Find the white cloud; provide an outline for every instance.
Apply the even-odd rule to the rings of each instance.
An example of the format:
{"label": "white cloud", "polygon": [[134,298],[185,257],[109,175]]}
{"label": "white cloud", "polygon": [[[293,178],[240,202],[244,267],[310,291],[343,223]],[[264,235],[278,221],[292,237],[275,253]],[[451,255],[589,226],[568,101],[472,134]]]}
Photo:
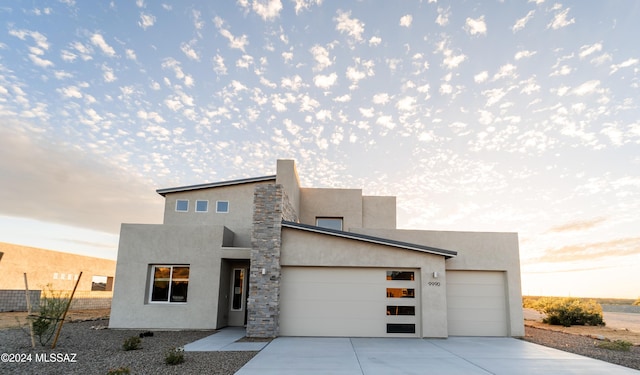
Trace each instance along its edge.
{"label": "white cloud", "polygon": [[572,71],[572,70],[571,66],[567,65],[564,65],[562,66],[550,73],[550,76],[562,76],[570,74]]}
{"label": "white cloud", "polygon": [[137,58],[135,51],[131,49],[126,49],[125,53],[127,58],[136,62]]}
{"label": "white cloud", "polygon": [[405,15],[400,18],[400,26],[407,27],[407,28],[411,26],[413,19],[412,15]]}
{"label": "white cloud", "polygon": [[348,102],[351,100],[351,96],[349,94],[345,94],[345,95],[340,96],[333,99],[335,102],[339,102],[343,103]]}
{"label": "white cloud", "polygon": [[248,69],[250,65],[254,64],[254,59],[252,56],[248,55],[243,55],[241,58],[236,61],[236,67],[242,68],[244,69]]}
{"label": "white cloud", "polygon": [[583,45],[580,49],[579,57],[582,59],[596,52],[597,52],[601,51],[603,47],[601,43],[595,43],[591,45]]}
{"label": "white cloud", "polygon": [[224,28],[224,20],[217,16],[214,19],[214,23],[218,29],[220,34],[224,37],[228,39],[230,48],[242,50],[244,53],[245,48],[248,43],[248,38],[245,34],[239,37],[235,37],[229,30]]}
{"label": "white cloud", "polygon": [[372,108],[359,108],[359,111],[362,116],[367,118],[371,118],[374,116],[375,112],[374,108],[370,107]]}
{"label": "white cloud", "polygon": [[574,94],[580,96],[591,94],[597,91],[597,89],[600,85],[600,81],[598,80],[590,80],[573,89],[572,92]]}
{"label": "white cloud", "polygon": [[138,23],[139,26],[145,30],[149,27],[153,26],[155,24],[156,18],[155,16],[149,14],[141,13],[140,16],[140,20]]}
{"label": "white cloud", "polygon": [[638,64],[639,60],[636,58],[631,58],[619,64],[613,65],[611,65],[611,69],[610,74],[613,74],[619,70],[619,69],[624,68],[630,67]]}
{"label": "white cloud", "polygon": [[333,62],[330,57],[327,49],[319,45],[314,45],[310,50],[311,53],[316,62],[314,69],[314,71],[323,71],[326,67],[331,66]]}
{"label": "white cloud", "polygon": [[555,14],[554,18],[551,23],[548,24],[547,28],[551,28],[555,30],[565,27],[576,22],[574,18],[568,19],[567,18],[568,13],[570,9],[571,8],[568,8],[564,10]]}
{"label": "white cloud", "polygon": [[298,15],[301,11],[309,9],[312,5],[321,5],[323,0],[294,0],[295,4],[295,11]]}
{"label": "white cloud", "polygon": [[484,71],[474,75],[474,81],[477,83],[481,83],[487,81],[489,75],[487,71]]}
{"label": "white cloud", "polygon": [[512,30],[514,33],[518,31],[523,29],[533,16],[535,12],[535,11],[532,10],[528,12],[526,16],[520,19],[518,19],[512,28]]}
{"label": "white cloud", "polygon": [[465,24],[465,30],[471,35],[481,34],[482,35],[486,35],[487,31],[487,27],[484,19],[484,15],[479,18],[475,19],[467,18]]}
{"label": "white cloud", "polygon": [[391,116],[385,115],[387,116],[381,116],[376,119],[376,125],[380,125],[389,130],[392,130],[396,125],[393,121],[393,117]]}
{"label": "white cloud", "polygon": [[317,120],[324,121],[328,120],[332,120],[332,116],[331,111],[325,109],[321,109],[323,110],[318,111],[315,116]]}
{"label": "white cloud", "polygon": [[80,98],[82,97],[82,93],[78,87],[76,86],[68,86],[63,88],[57,89],[57,91],[67,98]]}
{"label": "white cloud", "polygon": [[396,107],[398,110],[407,112],[408,111],[414,111],[415,109],[416,100],[415,98],[410,96],[406,96],[397,102]]}
{"label": "white cloud", "polygon": [[34,64],[42,68],[46,68],[50,67],[54,65],[52,61],[40,58],[40,57],[34,54],[29,54],[29,57]]}
{"label": "white cloud", "polygon": [[197,52],[193,47],[194,44],[195,46],[196,40],[193,40],[188,43],[185,42],[181,44],[181,50],[189,59],[197,61],[200,61],[200,58]]}
{"label": "white cloud", "polygon": [[282,78],[281,83],[281,87],[290,89],[294,91],[297,91],[301,88],[306,86],[303,82],[302,76],[296,75],[295,76]]}
{"label": "white cloud", "polygon": [[535,55],[537,52],[525,50],[524,50],[516,53],[514,57],[516,61],[521,59],[530,57]]}
{"label": "white cloud", "polygon": [[346,33],[356,41],[362,41],[362,34],[364,31],[364,23],[355,18],[350,18],[351,12],[344,12],[338,9],[337,13],[338,15],[334,19],[336,22],[336,29],[341,33]]}
{"label": "white cloud", "polygon": [[440,86],[439,91],[441,94],[446,95],[451,94],[453,91],[453,86],[447,83],[442,83]]}
{"label": "white cloud", "polygon": [[447,25],[449,22],[450,12],[450,8],[445,8],[447,9],[441,8],[440,7],[437,9],[438,15],[435,22],[439,25],[443,27]]}
{"label": "white cloud", "polygon": [[[254,12],[260,16],[263,20],[267,21],[271,21],[278,17],[283,6],[280,0],[253,0],[251,8]],[[239,1],[240,6],[248,7],[248,0]]]}
{"label": "white cloud", "polygon": [[224,63],[224,59],[221,55],[217,54],[213,58],[213,68],[214,72],[218,75],[226,75],[227,73],[227,69]]}
{"label": "white cloud", "polygon": [[114,82],[116,79],[113,69],[109,67],[105,64],[103,64],[102,67],[103,73],[103,77],[104,81],[110,83],[110,82]]}
{"label": "white cloud", "polygon": [[383,105],[389,102],[390,98],[390,96],[386,93],[378,93],[380,94],[375,94],[373,97],[373,103],[375,104],[379,104]]}
{"label": "white cloud", "polygon": [[369,39],[369,45],[371,46],[375,46],[379,45],[382,41],[382,39],[380,37],[374,36]]}
{"label": "white cloud", "polygon": [[111,57],[115,56],[115,50],[107,43],[106,42],[101,34],[96,33],[91,36],[90,40],[91,40],[92,44],[100,48],[104,54]]}
{"label": "white cloud", "polygon": [[515,65],[510,64],[506,64],[506,65],[501,66],[498,72],[494,75],[493,79],[496,80],[503,78],[516,78],[517,76],[516,69],[517,69]]}
{"label": "white cloud", "polygon": [[334,85],[336,82],[337,78],[337,74],[336,73],[332,73],[328,75],[316,75],[313,80],[315,85],[320,88],[327,89]]}

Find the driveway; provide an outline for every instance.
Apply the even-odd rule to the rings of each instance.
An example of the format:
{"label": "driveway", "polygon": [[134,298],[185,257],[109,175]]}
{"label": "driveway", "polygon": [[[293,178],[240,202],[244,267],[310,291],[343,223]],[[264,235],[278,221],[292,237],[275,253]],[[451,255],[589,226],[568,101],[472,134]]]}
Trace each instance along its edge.
{"label": "driveway", "polygon": [[435,374],[442,375],[459,374],[463,375],[486,374],[547,374],[615,375],[619,374],[638,375],[639,371],[511,338],[482,338],[456,337],[445,339],[342,338],[281,337],[274,340],[235,374],[239,375],[302,374],[368,375],[373,374]]}

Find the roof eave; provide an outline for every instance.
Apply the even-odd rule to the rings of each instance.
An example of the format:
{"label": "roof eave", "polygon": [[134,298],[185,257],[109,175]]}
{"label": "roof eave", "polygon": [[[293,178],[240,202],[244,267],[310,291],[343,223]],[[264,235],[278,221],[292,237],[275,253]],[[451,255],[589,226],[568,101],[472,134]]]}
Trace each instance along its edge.
{"label": "roof eave", "polygon": [[287,221],[282,221],[282,225],[287,228],[296,229],[317,233],[331,235],[339,237],[351,239],[388,246],[400,248],[438,255],[444,256],[447,259],[457,256],[457,251],[442,249],[389,239],[350,232],[342,231],[303,224]]}
{"label": "roof eave", "polygon": [[197,190],[220,187],[237,185],[251,183],[262,182],[271,180],[275,180],[276,175],[268,175],[270,176],[265,176],[250,178],[217,182],[185,186],[168,188],[157,189],[156,191],[159,195],[164,196],[171,193],[190,191]]}

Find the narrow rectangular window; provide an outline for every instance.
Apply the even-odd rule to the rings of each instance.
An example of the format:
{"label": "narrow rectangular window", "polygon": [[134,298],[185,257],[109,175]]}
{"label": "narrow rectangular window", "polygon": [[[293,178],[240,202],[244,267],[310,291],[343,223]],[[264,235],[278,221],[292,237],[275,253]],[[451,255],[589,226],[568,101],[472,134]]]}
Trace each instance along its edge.
{"label": "narrow rectangular window", "polygon": [[343,229],[343,218],[333,217],[335,218],[325,217],[317,217],[316,220],[316,226],[323,228],[338,230],[342,231]]}
{"label": "narrow rectangular window", "polygon": [[216,212],[219,213],[228,213],[229,211],[229,202],[227,201],[217,201],[216,204]]}
{"label": "narrow rectangular window", "polygon": [[152,266],[152,280],[150,302],[162,302],[183,303],[187,302],[187,297],[189,278],[189,266]]}
{"label": "narrow rectangular window", "polygon": [[232,298],[232,310],[238,311],[243,309],[244,299],[245,269],[234,269],[233,273]]}
{"label": "narrow rectangular window", "polygon": [[196,203],[196,212],[208,212],[208,201],[206,200],[197,200]]}
{"label": "narrow rectangular window", "polygon": [[176,211],[179,212],[187,212],[189,207],[189,201],[187,200],[178,199],[177,201],[176,199]]}
{"label": "narrow rectangular window", "polygon": [[396,316],[402,316],[400,315],[409,316],[415,316],[415,306],[399,306],[395,305],[389,306],[389,305],[385,308],[387,308],[387,315]]}
{"label": "narrow rectangular window", "polygon": [[415,298],[415,289],[411,288],[386,288],[386,293],[388,298]]}
{"label": "narrow rectangular window", "polygon": [[415,333],[415,324],[387,324],[387,333]]}
{"label": "narrow rectangular window", "polygon": [[413,271],[386,271],[386,274],[387,280],[402,280],[413,281],[415,276]]}

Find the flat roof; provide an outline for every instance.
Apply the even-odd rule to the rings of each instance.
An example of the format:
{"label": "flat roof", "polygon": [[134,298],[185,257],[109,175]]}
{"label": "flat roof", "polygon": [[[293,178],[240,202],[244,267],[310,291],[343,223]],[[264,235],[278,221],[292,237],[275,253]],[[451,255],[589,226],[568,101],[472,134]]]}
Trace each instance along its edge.
{"label": "flat roof", "polygon": [[443,249],[416,244],[384,238],[344,231],[319,227],[310,225],[287,221],[282,221],[282,226],[286,228],[296,229],[311,232],[339,237],[361,241],[411,250],[443,256],[448,259],[457,256],[457,251]]}
{"label": "flat roof", "polygon": [[212,188],[235,185],[275,180],[277,175],[270,175],[268,176],[257,177],[241,179],[225,181],[185,186],[168,188],[158,189],[156,191],[159,195],[165,196],[170,193],[182,192],[196,190]]}

